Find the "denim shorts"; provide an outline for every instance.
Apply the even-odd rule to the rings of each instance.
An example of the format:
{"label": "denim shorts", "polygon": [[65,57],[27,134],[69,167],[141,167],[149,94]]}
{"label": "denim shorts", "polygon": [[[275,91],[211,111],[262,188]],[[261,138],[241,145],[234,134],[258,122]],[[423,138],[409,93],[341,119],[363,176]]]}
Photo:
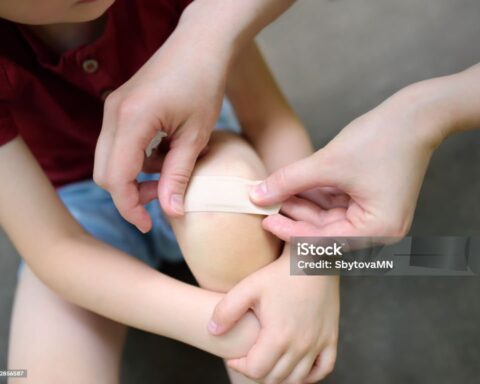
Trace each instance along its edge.
{"label": "denim shorts", "polygon": [[[158,200],[151,201],[146,208],[152,219],[153,227],[149,233],[143,234],[121,216],[117,210],[109,193],[97,186],[93,180],[85,180],[69,184],[57,189],[58,196],[72,215],[86,231],[96,238],[142,261],[156,269],[160,268],[163,261],[176,262],[183,260],[182,254],[171,227],[161,209]],[[227,130],[239,133],[240,129],[238,121],[229,102],[225,99],[215,130]],[[138,178],[139,181],[158,179],[160,175],[145,174],[141,173]]]}

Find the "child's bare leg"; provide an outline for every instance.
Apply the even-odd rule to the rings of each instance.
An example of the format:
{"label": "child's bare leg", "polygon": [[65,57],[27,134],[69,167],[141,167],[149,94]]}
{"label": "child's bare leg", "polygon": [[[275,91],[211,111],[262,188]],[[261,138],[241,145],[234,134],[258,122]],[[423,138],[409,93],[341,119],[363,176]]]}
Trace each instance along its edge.
{"label": "child's bare leg", "polygon": [[[225,292],[249,274],[273,261],[278,255],[280,251],[280,242],[262,229],[261,224],[262,217],[248,214],[216,213],[195,212],[186,214],[183,218],[174,220],[172,224],[187,262],[196,278],[201,286],[216,291]],[[224,132],[220,132],[213,135],[208,154],[197,163],[194,175],[229,176],[243,177],[250,179],[262,179],[267,175],[262,163],[252,148],[238,136]],[[231,375],[231,379],[236,383],[252,382],[237,375]]]}
{"label": "child's bare leg", "polygon": [[125,336],[126,327],[76,306],[59,297],[48,288],[25,266],[20,275],[15,298],[9,344],[9,358],[8,367],[12,369],[27,369],[28,374],[27,378],[10,379],[9,383],[28,384],[26,383],[73,384],[95,383],[102,384],[114,384],[119,382],[119,367]]}

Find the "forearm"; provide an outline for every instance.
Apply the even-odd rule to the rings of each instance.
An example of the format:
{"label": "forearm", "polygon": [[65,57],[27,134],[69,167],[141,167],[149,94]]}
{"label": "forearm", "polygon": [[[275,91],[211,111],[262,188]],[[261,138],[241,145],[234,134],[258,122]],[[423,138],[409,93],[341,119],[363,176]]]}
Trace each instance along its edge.
{"label": "forearm", "polygon": [[391,98],[386,104],[397,104],[415,119],[424,131],[423,137],[427,139],[430,145],[435,148],[446,138],[451,134],[474,129],[480,127],[480,63],[466,70],[449,76],[441,77],[419,82],[404,88]]}
{"label": "forearm", "polygon": [[198,43],[223,52],[231,58],[237,53],[263,28],[275,19],[293,4],[295,0],[244,0],[240,1],[230,0],[195,0],[187,7],[182,16],[177,29],[187,33],[192,33]]}
{"label": "forearm", "polygon": [[255,317],[250,315],[243,319],[233,331],[221,338],[212,337],[207,331],[207,324],[215,306],[223,295],[183,283],[158,272],[139,261],[87,235],[63,240],[49,251],[49,261],[44,258],[45,266],[36,265],[36,269],[55,291],[60,292],[67,300],[118,322],[150,332],[175,339],[222,357],[240,357],[251,347],[257,335],[259,325]]}
{"label": "forearm", "polygon": [[255,148],[270,172],[310,155],[313,150],[307,133],[299,119],[286,100],[276,83],[256,45],[252,42],[237,59],[230,73],[227,85],[227,93],[232,102],[243,129],[245,135]]}

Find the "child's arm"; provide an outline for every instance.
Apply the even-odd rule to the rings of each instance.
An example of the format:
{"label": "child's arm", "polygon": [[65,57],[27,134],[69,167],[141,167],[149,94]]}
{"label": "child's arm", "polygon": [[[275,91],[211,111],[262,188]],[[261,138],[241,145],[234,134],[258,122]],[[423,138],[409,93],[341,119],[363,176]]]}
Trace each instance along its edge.
{"label": "child's arm", "polygon": [[251,315],[232,333],[218,340],[206,332],[208,319],[221,295],[179,282],[156,271],[139,261],[89,236],[70,215],[58,198],[53,188],[21,139],[18,138],[0,147],[0,179],[2,183],[0,190],[0,223],[28,265],[43,282],[59,294],[74,303],[116,321],[179,340],[224,357],[242,356],[256,339],[258,328],[257,320]]}

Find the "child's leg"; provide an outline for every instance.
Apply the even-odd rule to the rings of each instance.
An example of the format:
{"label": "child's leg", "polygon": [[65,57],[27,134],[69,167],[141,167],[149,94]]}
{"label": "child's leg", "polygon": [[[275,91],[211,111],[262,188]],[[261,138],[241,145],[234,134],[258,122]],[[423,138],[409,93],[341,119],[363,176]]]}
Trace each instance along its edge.
{"label": "child's leg", "polygon": [[[230,213],[210,213],[196,212],[186,214],[183,218],[174,220],[172,224],[187,262],[201,286],[213,290],[225,292],[249,274],[271,262],[280,254],[280,242],[262,229],[261,224],[262,217],[253,215]],[[262,179],[267,175],[262,163],[255,151],[243,140],[239,136],[223,132],[213,134],[208,154],[199,161],[193,175],[230,176],[242,177],[253,180]],[[231,376],[234,381],[238,383],[240,378]]]}
{"label": "child's leg", "polygon": [[119,367],[125,336],[126,327],[76,306],[59,297],[43,284],[25,265],[19,277],[14,306],[10,334],[8,368],[13,369],[27,369],[28,374],[27,378],[10,379],[9,383],[25,384],[29,383],[70,384],[82,383],[114,384],[119,382]]}

